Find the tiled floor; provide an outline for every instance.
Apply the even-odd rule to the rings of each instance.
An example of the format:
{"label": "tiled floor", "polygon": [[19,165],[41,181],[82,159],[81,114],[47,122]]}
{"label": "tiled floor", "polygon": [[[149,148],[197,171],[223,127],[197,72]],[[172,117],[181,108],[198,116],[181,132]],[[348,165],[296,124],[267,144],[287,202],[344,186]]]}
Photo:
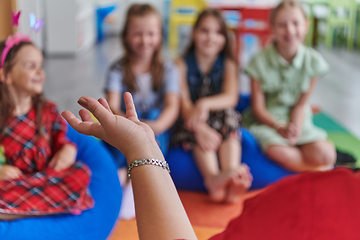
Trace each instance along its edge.
{"label": "tiled floor", "polygon": [[320,80],[311,98],[311,102],[319,104],[325,112],[329,113],[333,118],[339,122],[360,139],[360,52],[351,52],[343,50],[335,50],[330,52],[323,48],[318,49],[328,62],[331,68],[330,72]]}
{"label": "tiled floor", "polygon": [[[86,95],[96,98],[103,97],[103,85],[106,71],[110,63],[120,56],[122,51],[118,38],[109,38],[92,48],[91,50],[76,58],[46,58],[45,63],[45,70],[47,74],[47,81],[45,85],[45,94],[48,99],[56,102],[60,110],[69,110],[75,113],[80,109],[76,102],[80,96]],[[314,104],[320,105],[324,111],[338,121],[358,137],[360,138],[360,52],[349,52],[345,50],[329,51],[321,47],[319,50],[331,66],[331,71],[323,78],[319,82],[312,96],[311,101]],[[243,87],[248,89],[248,86]]]}

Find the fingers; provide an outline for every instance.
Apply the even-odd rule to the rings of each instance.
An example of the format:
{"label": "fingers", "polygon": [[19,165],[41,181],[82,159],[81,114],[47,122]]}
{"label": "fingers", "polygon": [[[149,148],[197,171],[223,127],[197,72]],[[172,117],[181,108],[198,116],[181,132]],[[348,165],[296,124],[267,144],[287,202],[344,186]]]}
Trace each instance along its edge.
{"label": "fingers", "polygon": [[185,125],[186,129],[190,130],[191,132],[193,129],[193,125],[191,119],[187,121],[186,120]]}
{"label": "fingers", "polygon": [[53,157],[51,161],[50,160],[49,166],[50,168],[54,168],[56,161],[55,157],[54,159]]}
{"label": "fingers", "polygon": [[50,162],[49,165],[49,167],[56,171],[60,171],[69,167],[74,163],[72,162],[67,161],[67,159],[65,160],[55,156]]}
{"label": "fingers", "polygon": [[64,118],[75,130],[84,134],[86,134],[83,129],[82,124],[81,126],[82,121],[74,116],[70,111],[65,111],[60,114],[64,117]]}
{"label": "fingers", "polygon": [[77,126],[77,125],[82,122],[77,118],[69,111],[63,111],[61,114],[68,123],[73,127]]}
{"label": "fingers", "polygon": [[15,167],[13,168],[11,168],[10,173],[10,177],[13,179],[19,178],[22,174],[21,170],[19,168]]}
{"label": "fingers", "polygon": [[[82,97],[78,100],[78,104],[87,109],[98,119],[101,124],[108,124],[113,114],[110,113],[108,109],[107,109],[99,102],[94,99],[90,97]],[[100,101],[103,103],[104,103],[105,99],[104,99]]]}
{"label": "fingers", "polygon": [[21,170],[18,168],[14,166],[9,166],[7,169],[7,171],[5,175],[5,178],[8,179],[14,179],[19,178],[22,174]]}
{"label": "fingers", "polygon": [[[71,112],[67,111],[65,111],[61,113],[61,114],[68,123],[78,132],[86,135],[90,135],[103,139],[104,135],[104,132],[102,127],[100,123],[94,123],[92,119],[88,121],[84,121],[84,122],[74,116]],[[80,114],[83,119],[83,117],[88,118],[82,114],[86,114],[82,111],[78,113]],[[88,112],[85,110],[84,110],[84,111]]]}
{"label": "fingers", "polygon": [[59,171],[64,169],[68,167],[66,163],[63,161],[57,161],[55,165],[54,167],[53,165],[53,169],[56,171]]}
{"label": "fingers", "polygon": [[84,109],[81,109],[79,112],[80,118],[81,116],[82,121],[86,121],[93,122],[93,120],[90,115],[88,111]]}
{"label": "fingers", "polygon": [[106,109],[111,113],[113,113],[112,110],[111,110],[109,105],[107,101],[105,101],[107,100],[103,98],[99,98],[98,101],[101,105],[105,107],[105,109]]}
{"label": "fingers", "polygon": [[208,151],[216,151],[219,147],[221,143],[221,135],[215,134],[213,135],[208,135],[207,137],[203,138],[200,139],[200,144],[203,150]]}
{"label": "fingers", "polygon": [[125,92],[127,93],[124,93],[124,101],[126,108],[126,118],[134,122],[138,122],[139,121],[138,118],[134,104],[132,96],[129,92]]}

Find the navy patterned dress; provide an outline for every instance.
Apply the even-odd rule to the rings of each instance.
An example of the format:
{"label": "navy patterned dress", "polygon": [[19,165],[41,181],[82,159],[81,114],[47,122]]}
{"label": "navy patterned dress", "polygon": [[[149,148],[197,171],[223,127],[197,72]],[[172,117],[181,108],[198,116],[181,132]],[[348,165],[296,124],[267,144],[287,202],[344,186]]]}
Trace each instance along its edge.
{"label": "navy patterned dress", "polygon": [[[220,54],[208,74],[203,74],[200,70],[197,63],[194,51],[191,51],[183,58],[187,66],[187,83],[188,83],[191,100],[195,103],[200,98],[215,95],[221,93],[226,59],[224,55]],[[236,134],[237,130],[240,126],[241,115],[232,108],[228,108],[220,111],[211,111],[207,120],[207,124],[220,133],[224,139],[229,138],[231,134]],[[193,132],[188,131],[184,126],[184,120],[180,117],[173,128],[173,131],[171,143],[172,146],[182,145],[188,148],[192,148],[196,142]]]}

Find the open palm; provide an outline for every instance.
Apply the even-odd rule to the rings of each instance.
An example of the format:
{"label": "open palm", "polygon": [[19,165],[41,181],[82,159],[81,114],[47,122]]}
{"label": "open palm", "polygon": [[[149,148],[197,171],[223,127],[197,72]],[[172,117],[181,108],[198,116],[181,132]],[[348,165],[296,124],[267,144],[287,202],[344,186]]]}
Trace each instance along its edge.
{"label": "open palm", "polygon": [[162,159],[163,157],[156,143],[154,134],[150,127],[144,123],[140,122],[137,116],[131,94],[127,92],[124,95],[124,100],[126,108],[126,117],[113,114],[106,100],[101,97],[97,102],[95,99],[88,97],[81,97],[78,102],[82,106],[87,109],[97,118],[99,122],[94,122],[87,110],[83,109],[79,111],[79,113],[81,120],[77,118],[69,111],[65,111],[61,114],[71,126],[77,131],[84,134],[93,136],[102,139],[117,148],[129,159],[134,160],[140,158],[154,158],[156,157]]}

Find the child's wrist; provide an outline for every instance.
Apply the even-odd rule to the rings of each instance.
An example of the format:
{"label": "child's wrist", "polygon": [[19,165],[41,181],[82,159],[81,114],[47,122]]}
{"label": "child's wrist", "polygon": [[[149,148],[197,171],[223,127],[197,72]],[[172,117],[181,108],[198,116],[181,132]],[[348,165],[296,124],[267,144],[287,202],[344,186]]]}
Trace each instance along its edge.
{"label": "child's wrist", "polygon": [[196,105],[198,108],[208,110],[208,107],[206,101],[204,99],[200,99],[196,101]]}
{"label": "child's wrist", "polygon": [[[149,159],[155,158],[162,161],[164,160],[164,157],[155,139],[149,139],[148,141],[135,147],[131,147],[126,151],[123,152],[127,160],[128,164],[129,164],[138,159],[146,159],[151,158]],[[129,149],[134,149],[136,148],[138,150],[131,150]]]}

